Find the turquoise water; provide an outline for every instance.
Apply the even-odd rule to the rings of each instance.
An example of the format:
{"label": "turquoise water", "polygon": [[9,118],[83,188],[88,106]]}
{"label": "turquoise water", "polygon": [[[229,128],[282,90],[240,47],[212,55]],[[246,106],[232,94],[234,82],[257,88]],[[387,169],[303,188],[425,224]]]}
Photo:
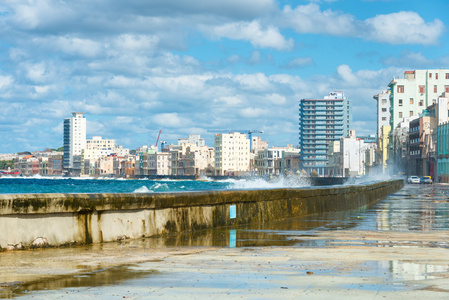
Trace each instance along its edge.
{"label": "turquoise water", "polygon": [[153,180],[143,179],[139,180],[119,179],[91,179],[69,178],[47,178],[43,177],[17,178],[13,177],[9,178],[4,177],[0,177],[0,194],[44,193],[133,193],[166,192],[198,191],[215,190],[242,189],[274,188],[283,187],[284,183],[282,180],[274,183],[269,183],[262,179],[246,180],[235,180],[231,179],[222,181],[202,180]]}

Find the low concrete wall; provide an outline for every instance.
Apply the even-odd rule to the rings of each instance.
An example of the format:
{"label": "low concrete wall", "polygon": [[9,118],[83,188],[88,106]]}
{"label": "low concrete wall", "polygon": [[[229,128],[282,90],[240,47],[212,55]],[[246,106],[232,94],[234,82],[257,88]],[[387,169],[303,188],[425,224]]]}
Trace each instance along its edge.
{"label": "low concrete wall", "polygon": [[14,194],[0,195],[0,246],[22,244],[27,247],[38,237],[45,238],[49,245],[57,245],[75,243],[96,243],[112,241],[122,238],[135,238],[159,235],[170,233],[188,231],[258,222],[260,223],[278,219],[303,216],[323,212],[351,210],[371,204],[391,193],[397,192],[403,185],[403,180],[394,180],[363,185],[296,189],[291,188],[263,190],[237,190],[178,193],[118,194]]}

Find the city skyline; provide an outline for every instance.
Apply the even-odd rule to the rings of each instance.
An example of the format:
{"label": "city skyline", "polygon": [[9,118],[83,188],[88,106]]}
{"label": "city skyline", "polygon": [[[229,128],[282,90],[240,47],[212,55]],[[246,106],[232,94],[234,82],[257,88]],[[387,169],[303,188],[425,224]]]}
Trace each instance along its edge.
{"label": "city skyline", "polygon": [[393,77],[402,78],[405,70],[447,68],[449,57],[445,51],[447,44],[448,4],[444,1],[269,1],[218,1],[203,3],[196,1],[165,1],[118,3],[95,1],[80,3],[47,0],[35,2],[21,1],[4,1],[0,6],[0,102],[3,108],[0,114],[1,154],[57,148],[63,145],[63,120],[75,111],[83,111],[87,117],[87,135],[111,138],[130,149],[155,143],[160,129],[162,140],[172,143],[190,134],[200,134],[208,144],[214,144],[211,129],[238,130],[263,130],[261,137],[273,146],[298,144],[298,103],[300,99],[321,97],[333,91],[343,91],[353,104],[353,129],[360,135],[375,134],[377,121],[376,104],[372,96],[386,89]]}

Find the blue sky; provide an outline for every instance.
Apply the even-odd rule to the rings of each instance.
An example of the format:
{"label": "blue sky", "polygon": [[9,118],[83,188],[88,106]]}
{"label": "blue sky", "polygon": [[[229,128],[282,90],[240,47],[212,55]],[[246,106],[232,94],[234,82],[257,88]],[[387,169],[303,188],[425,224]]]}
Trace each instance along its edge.
{"label": "blue sky", "polygon": [[446,0],[414,1],[393,0],[374,1],[337,0],[293,1],[254,0],[199,1],[147,0],[114,1],[98,0],[66,1],[62,0],[2,0],[0,7],[0,154],[62,147],[62,121],[74,111],[84,112],[87,119],[89,139],[95,135],[117,140],[118,144],[133,149],[142,145],[154,144],[161,129],[161,140],[174,143],[190,134],[202,134],[208,145],[213,146],[213,129],[264,130],[263,138],[272,146],[298,145],[298,101],[303,98],[320,98],[335,90],[342,90],[353,102],[353,126],[358,135],[374,134],[376,129],[376,104],[372,97],[386,87],[393,77],[402,77],[405,70],[437,68],[448,68],[448,20],[449,4]]}

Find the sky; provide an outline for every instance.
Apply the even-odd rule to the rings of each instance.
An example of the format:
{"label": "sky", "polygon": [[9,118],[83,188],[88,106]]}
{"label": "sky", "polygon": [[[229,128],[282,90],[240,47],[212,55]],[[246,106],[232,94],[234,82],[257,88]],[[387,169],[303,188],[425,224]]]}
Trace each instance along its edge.
{"label": "sky", "polygon": [[449,41],[448,37],[449,5],[448,0],[315,0],[311,1],[239,0],[137,0],[117,1],[95,0],[0,0],[0,154],[56,148],[63,146],[63,120],[75,112],[83,112],[87,120],[87,138],[101,136],[133,150],[143,145],[154,145],[161,129],[161,140],[176,144],[178,138],[184,138],[191,134],[199,134],[206,139],[206,145],[213,146],[213,133],[250,130],[264,131],[260,136],[272,146],[298,145],[298,102],[304,98],[322,98],[333,91],[343,91],[353,104],[353,127],[358,135],[375,134],[377,120],[375,95],[386,89],[393,78],[403,78],[405,70],[449,68]]}

